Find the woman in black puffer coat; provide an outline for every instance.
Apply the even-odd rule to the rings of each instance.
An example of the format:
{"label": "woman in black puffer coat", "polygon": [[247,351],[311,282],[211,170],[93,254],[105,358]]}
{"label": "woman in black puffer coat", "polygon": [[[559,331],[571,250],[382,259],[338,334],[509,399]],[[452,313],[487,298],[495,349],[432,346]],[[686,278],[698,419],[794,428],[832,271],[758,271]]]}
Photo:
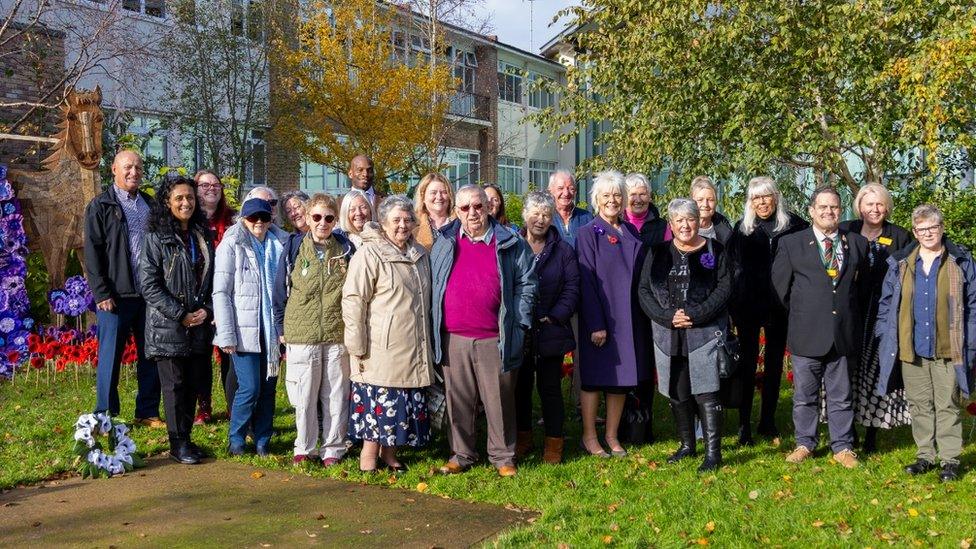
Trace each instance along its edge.
{"label": "woman in black puffer coat", "polygon": [[170,456],[182,464],[198,463],[203,454],[190,440],[196,394],[205,374],[210,370],[213,333],[212,286],[214,267],[213,243],[204,215],[196,203],[196,183],[191,179],[180,177],[164,181],[159,189],[140,258],[139,269],[142,291],[147,304],[146,323],[146,355],[157,361],[170,444]]}
{"label": "woman in black puffer coat", "polygon": [[524,229],[520,232],[527,240],[535,256],[535,272],[538,278],[538,295],[533,315],[533,323],[524,362],[518,372],[516,388],[517,458],[528,453],[532,447],[532,388],[537,383],[542,407],[545,435],[543,462],[558,463],[562,460],[564,410],[561,387],[563,356],[577,347],[570,320],[576,311],[579,296],[579,268],[575,250],[561,238],[559,232],[551,223],[555,210],[555,204],[548,193],[532,192],[526,196],[523,208]]}

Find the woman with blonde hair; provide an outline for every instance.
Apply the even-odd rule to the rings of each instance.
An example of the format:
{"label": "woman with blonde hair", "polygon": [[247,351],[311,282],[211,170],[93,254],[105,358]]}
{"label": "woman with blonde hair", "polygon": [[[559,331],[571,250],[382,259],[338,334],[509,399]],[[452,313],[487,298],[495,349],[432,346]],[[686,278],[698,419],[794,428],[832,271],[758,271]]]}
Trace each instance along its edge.
{"label": "woman with blonde hair", "polygon": [[718,193],[716,187],[711,178],[702,175],[694,178],[691,184],[689,197],[698,205],[700,215],[699,234],[704,237],[711,238],[726,246],[733,233],[732,226],[728,219],[716,209]]}
{"label": "woman with blonde hair", "polygon": [[855,421],[866,427],[866,432],[862,450],[869,453],[876,450],[876,436],[879,428],[888,429],[912,423],[903,387],[889,387],[890,392],[880,397],[874,392],[879,376],[879,340],[873,337],[885,275],[888,269],[888,257],[912,243],[911,234],[901,227],[887,221],[893,210],[893,200],[888,190],[881,184],[871,183],[862,187],[855,197],[853,208],[859,219],[841,222],[840,229],[863,235],[868,241],[869,282],[866,286],[868,293],[864,302],[865,320],[863,330],[864,336],[860,363],[855,372],[852,386]]}
{"label": "woman with blonde hair", "polygon": [[376,214],[372,204],[365,192],[358,189],[350,189],[344,197],[339,207],[339,228],[357,248],[363,245],[363,240],[360,234],[366,224],[376,218]]}
{"label": "woman with blonde hair", "polygon": [[430,250],[439,235],[439,230],[454,219],[454,195],[451,184],[445,176],[439,173],[433,172],[427,174],[421,179],[414,196],[415,212],[417,216],[417,226],[414,235],[418,243]]}

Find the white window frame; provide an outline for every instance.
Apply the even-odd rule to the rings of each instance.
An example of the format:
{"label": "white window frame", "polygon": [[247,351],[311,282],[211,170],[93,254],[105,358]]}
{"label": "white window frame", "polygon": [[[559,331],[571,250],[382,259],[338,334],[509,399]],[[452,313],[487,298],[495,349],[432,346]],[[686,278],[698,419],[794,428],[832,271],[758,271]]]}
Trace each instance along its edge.
{"label": "white window frame", "polygon": [[536,189],[542,189],[547,186],[549,176],[557,170],[557,162],[545,160],[529,159],[529,173],[528,182],[534,185]]}
{"label": "white window frame", "polygon": [[[523,72],[519,67],[499,60],[498,65],[498,85],[499,83],[498,96],[500,101],[521,105],[524,103],[525,87]],[[514,97],[510,99],[509,94],[505,93],[510,87]]]}
{"label": "white window frame", "polygon": [[524,184],[524,175],[525,160],[522,158],[504,155],[497,156],[497,168],[498,174],[496,182],[503,192],[510,193],[521,194]]}

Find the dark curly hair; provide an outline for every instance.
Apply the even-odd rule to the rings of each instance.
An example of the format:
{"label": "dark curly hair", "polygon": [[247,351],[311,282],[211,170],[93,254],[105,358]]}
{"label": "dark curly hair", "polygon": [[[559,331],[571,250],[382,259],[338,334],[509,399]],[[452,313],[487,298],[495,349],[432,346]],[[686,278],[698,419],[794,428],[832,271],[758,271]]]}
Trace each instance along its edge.
{"label": "dark curly hair", "polygon": [[[197,185],[193,179],[181,176],[163,178],[156,192],[154,205],[148,221],[147,231],[162,234],[179,234],[182,230],[179,223],[170,210],[168,202],[173,188],[179,185],[189,185],[192,189],[195,200]],[[206,218],[201,208],[197,204],[189,221],[190,232],[199,231],[205,235],[208,239],[212,238]]]}

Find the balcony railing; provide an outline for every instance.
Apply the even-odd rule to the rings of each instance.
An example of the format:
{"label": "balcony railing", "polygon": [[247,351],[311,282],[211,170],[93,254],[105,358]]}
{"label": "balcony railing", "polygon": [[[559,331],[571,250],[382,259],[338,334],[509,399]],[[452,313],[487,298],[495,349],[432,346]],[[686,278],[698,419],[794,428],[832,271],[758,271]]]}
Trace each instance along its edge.
{"label": "balcony railing", "polygon": [[456,91],[450,100],[448,111],[449,114],[461,117],[485,121],[490,121],[490,106],[489,97],[463,91]]}

